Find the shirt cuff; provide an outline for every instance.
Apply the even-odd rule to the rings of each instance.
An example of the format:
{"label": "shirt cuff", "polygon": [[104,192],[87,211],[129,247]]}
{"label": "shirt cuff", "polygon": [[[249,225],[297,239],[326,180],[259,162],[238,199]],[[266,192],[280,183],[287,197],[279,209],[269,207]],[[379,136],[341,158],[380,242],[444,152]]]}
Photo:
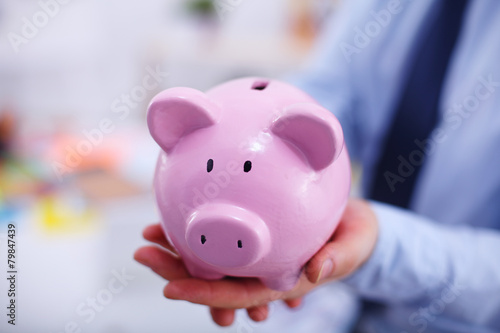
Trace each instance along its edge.
{"label": "shirt cuff", "polygon": [[393,226],[393,223],[403,223],[404,215],[411,215],[401,209],[382,203],[370,201],[370,204],[377,218],[379,226],[378,236],[375,247],[369,259],[355,272],[346,278],[342,280],[347,285],[355,289],[357,293],[366,298],[377,298],[379,291],[377,287],[381,282],[384,268],[393,266],[394,256],[397,249],[397,241]]}

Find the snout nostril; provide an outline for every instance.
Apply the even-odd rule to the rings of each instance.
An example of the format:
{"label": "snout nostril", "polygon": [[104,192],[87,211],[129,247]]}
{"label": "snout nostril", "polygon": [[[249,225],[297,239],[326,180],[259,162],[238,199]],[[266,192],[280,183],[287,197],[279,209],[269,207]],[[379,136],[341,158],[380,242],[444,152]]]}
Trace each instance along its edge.
{"label": "snout nostril", "polygon": [[242,248],[242,241],[240,240],[238,240],[238,248]]}
{"label": "snout nostril", "polygon": [[206,240],[206,239],[205,235],[201,235],[201,243],[204,244],[205,244]]}

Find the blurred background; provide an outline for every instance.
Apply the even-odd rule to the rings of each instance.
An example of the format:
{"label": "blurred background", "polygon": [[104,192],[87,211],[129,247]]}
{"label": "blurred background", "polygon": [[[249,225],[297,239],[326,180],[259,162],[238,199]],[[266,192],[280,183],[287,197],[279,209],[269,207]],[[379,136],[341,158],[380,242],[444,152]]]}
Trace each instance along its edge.
{"label": "blurred background", "polygon": [[[247,75],[279,78],[291,73],[303,63],[325,19],[337,6],[337,1],[329,0],[151,0],[142,2],[127,0],[0,0],[0,260],[1,276],[7,272],[7,232],[9,223],[16,226],[16,326],[7,325],[6,315],[8,280],[0,278],[0,332],[280,332],[287,323],[298,330],[309,312],[317,314],[318,309],[307,305],[296,314],[277,305],[270,309],[276,313],[266,324],[255,325],[241,312],[235,325],[222,330],[213,324],[205,307],[167,300],[161,295],[165,282],[132,260],[134,250],[144,244],[141,233],[144,226],[159,221],[152,193],[152,180],[158,148],[149,136],[145,121],[146,108],[150,99],[161,90],[175,86],[187,86],[203,90],[230,79]],[[341,332],[348,320],[340,310],[329,316],[328,323],[312,319],[319,330],[335,322]],[[355,306],[344,291],[333,286],[337,300],[343,300],[342,309]],[[311,301],[317,307],[329,308],[333,306]]]}

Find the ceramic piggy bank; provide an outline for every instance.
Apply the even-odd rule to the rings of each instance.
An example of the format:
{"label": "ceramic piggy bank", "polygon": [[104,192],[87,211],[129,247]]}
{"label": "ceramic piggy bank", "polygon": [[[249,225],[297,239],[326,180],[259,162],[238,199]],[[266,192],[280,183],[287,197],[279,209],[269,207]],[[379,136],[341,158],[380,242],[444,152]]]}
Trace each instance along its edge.
{"label": "ceramic piggy bank", "polygon": [[269,288],[277,290],[289,290],[297,283],[302,267],[325,243],[331,236],[338,223],[347,201],[350,187],[350,164],[340,124],[334,116],[302,91],[282,82],[257,78],[247,78],[227,82],[204,93],[190,88],[171,88],[155,96],[149,107],[147,119],[151,135],[161,148],[154,181],[155,194],[166,236],[179,253],[192,276],[205,279],[218,279],[226,276],[257,277]]}

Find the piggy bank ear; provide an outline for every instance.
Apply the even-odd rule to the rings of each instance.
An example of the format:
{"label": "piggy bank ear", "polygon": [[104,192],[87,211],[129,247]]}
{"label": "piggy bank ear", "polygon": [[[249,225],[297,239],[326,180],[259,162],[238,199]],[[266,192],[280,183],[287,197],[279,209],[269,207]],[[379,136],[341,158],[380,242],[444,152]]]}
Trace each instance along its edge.
{"label": "piggy bank ear", "polygon": [[271,129],[272,133],[291,145],[298,154],[302,154],[314,170],[318,171],[325,168],[338,158],[344,146],[343,132],[339,122],[330,112],[318,105],[310,103],[295,104],[286,108],[282,114],[272,122]]}
{"label": "piggy bank ear", "polygon": [[190,88],[180,87],[182,88],[171,88],[160,93],[154,97],[148,109],[147,122],[151,135],[164,151],[170,152],[183,137],[197,130],[211,126],[216,123],[219,108],[203,93],[197,90]]}

